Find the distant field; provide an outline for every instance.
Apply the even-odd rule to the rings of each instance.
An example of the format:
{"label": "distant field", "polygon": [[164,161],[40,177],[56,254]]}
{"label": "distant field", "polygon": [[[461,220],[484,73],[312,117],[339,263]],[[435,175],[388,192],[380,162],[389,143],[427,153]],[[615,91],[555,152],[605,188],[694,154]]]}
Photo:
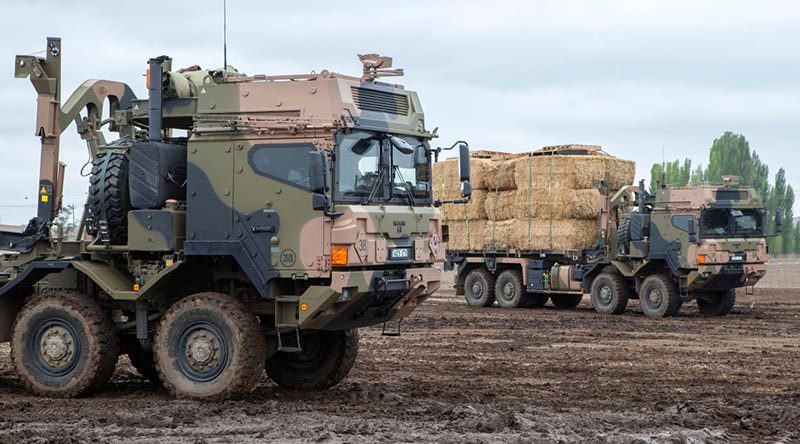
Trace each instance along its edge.
{"label": "distant field", "polygon": [[800,288],[800,256],[783,257],[773,258],[768,265],[768,271],[766,277],[757,284],[757,288]]}

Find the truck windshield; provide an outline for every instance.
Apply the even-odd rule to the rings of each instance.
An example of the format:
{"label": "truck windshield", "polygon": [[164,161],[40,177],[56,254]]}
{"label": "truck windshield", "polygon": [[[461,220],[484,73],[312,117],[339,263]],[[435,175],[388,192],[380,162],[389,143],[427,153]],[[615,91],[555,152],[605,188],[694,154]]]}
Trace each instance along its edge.
{"label": "truck windshield", "polygon": [[711,208],[703,211],[701,217],[702,235],[707,238],[736,237],[742,237],[763,236],[763,215],[761,211],[756,209],[733,209]]}
{"label": "truck windshield", "polygon": [[429,201],[431,197],[430,176],[430,157],[426,142],[422,139],[409,136],[393,136],[365,131],[354,131],[340,138],[336,151],[335,164],[335,199],[342,201],[357,202],[364,204],[375,202],[416,204],[420,201]]}

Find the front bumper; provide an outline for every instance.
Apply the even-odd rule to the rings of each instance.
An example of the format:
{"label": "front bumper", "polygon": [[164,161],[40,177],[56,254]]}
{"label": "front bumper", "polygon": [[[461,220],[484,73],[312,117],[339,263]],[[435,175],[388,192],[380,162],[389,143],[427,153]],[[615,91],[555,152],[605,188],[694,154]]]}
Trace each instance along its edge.
{"label": "front bumper", "polygon": [[298,298],[294,298],[288,303],[276,308],[276,324],[284,326],[295,325],[301,329],[314,330],[340,330],[370,326],[401,319],[412,312],[440,287],[441,272],[438,268],[424,267],[392,271],[335,271],[331,273],[331,286],[311,286]]}
{"label": "front bumper", "polygon": [[762,278],[766,275],[766,263],[729,263],[725,264],[705,265],[699,266],[697,270],[690,273],[689,280],[689,289],[696,291],[711,291],[753,286]]}

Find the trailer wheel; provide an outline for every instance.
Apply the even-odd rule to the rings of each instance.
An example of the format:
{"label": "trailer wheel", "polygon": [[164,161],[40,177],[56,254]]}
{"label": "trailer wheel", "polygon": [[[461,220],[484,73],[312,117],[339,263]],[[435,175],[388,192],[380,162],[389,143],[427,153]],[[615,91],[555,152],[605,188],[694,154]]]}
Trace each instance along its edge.
{"label": "trailer wheel", "polygon": [[266,374],[276,383],[283,388],[302,389],[326,389],[334,386],[342,381],[349,373],[357,360],[359,335],[357,329],[330,332],[324,331],[307,334],[301,337],[301,346],[303,351],[296,353],[278,352],[266,361]]}
{"label": "trailer wheel", "polygon": [[702,294],[698,296],[697,303],[699,309],[702,314],[706,316],[724,316],[731,312],[735,303],[736,295],[735,289],[725,290]]}
{"label": "trailer wheel", "polygon": [[549,298],[547,294],[543,293],[527,293],[527,302],[525,305],[526,308],[540,308],[545,306]]}
{"label": "trailer wheel", "polygon": [[508,269],[501,272],[497,278],[495,286],[495,295],[499,305],[503,308],[513,308],[524,307],[528,305],[528,296],[523,281],[521,273],[517,270]]}
{"label": "trailer wheel", "polygon": [[465,279],[465,298],[469,306],[478,306],[489,307],[495,302],[495,287],[494,276],[487,270],[483,268],[477,268],[469,271]]}
{"label": "trailer wheel", "polygon": [[582,300],[583,296],[582,294],[566,294],[562,295],[551,295],[550,299],[551,299],[554,305],[558,308],[566,309],[573,308],[579,305]]}
{"label": "trailer wheel", "polygon": [[596,276],[591,287],[591,300],[594,307],[597,312],[605,314],[620,314],[624,312],[629,299],[629,291],[623,279],[619,274],[610,272],[604,272]]}
{"label": "trailer wheel", "polygon": [[675,283],[665,275],[661,274],[657,274],[646,277],[643,282],[639,294],[639,298],[642,309],[647,316],[653,318],[660,318],[672,316],[678,311],[680,301],[680,297],[678,289]]}
{"label": "trailer wheel", "polygon": [[97,300],[86,295],[65,292],[46,294],[33,298],[21,310],[15,321],[11,343],[11,353],[14,366],[21,382],[37,394],[54,397],[76,397],[96,390],[107,382],[113,374],[119,354],[119,343],[110,315]]}
{"label": "trailer wheel", "polygon": [[224,399],[253,391],[263,372],[263,364],[266,358],[266,342],[258,319],[241,301],[220,293],[205,292],[193,294],[173,304],[166,312],[161,321],[156,334],[154,344],[155,365],[164,386],[174,395],[180,398],[213,399]]}

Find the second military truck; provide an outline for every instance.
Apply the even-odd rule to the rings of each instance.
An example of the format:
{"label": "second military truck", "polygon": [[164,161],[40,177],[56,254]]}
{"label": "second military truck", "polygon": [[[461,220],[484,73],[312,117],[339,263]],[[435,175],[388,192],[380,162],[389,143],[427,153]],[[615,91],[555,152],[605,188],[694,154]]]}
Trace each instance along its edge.
{"label": "second military truck", "polygon": [[[595,310],[607,314],[621,314],[631,299],[639,299],[642,310],[648,317],[659,318],[674,315],[684,302],[695,300],[701,312],[710,316],[727,314],[733,307],[737,288],[752,286],[764,276],[769,255],[764,230],[766,219],[765,209],[752,187],[739,186],[735,177],[726,177],[722,186],[667,187],[660,184],[654,194],[646,192],[643,180],[638,186],[628,185],[612,194],[602,180],[598,181],[601,201],[597,215],[597,242],[592,248],[572,250],[522,250],[514,249],[448,250],[446,269],[456,270],[455,286],[457,293],[463,295],[471,306],[489,306],[496,302],[505,308],[544,306],[549,298],[556,307],[567,308],[578,306],[584,293],[589,293]],[[781,213],[775,214],[777,230],[781,228]],[[555,154],[570,155],[569,151]]]}

